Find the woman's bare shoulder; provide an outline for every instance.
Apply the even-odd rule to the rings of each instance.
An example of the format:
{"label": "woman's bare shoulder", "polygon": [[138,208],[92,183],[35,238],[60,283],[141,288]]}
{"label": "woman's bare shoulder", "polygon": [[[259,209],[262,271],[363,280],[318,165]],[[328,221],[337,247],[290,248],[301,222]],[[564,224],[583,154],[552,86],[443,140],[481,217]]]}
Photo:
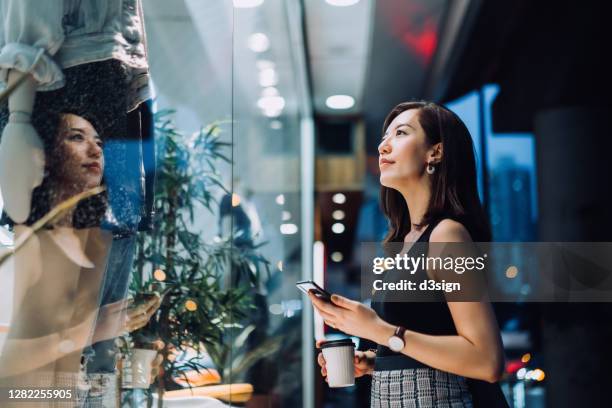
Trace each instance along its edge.
{"label": "woman's bare shoulder", "polygon": [[471,242],[472,240],[468,231],[464,225],[458,221],[449,218],[445,218],[438,223],[432,230],[430,238],[430,242]]}

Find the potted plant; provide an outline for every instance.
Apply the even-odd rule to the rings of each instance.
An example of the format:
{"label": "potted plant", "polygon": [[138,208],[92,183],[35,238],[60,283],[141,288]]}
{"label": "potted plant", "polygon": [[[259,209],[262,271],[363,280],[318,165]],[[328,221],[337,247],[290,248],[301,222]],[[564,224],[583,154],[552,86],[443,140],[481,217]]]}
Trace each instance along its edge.
{"label": "potted plant", "polygon": [[[156,116],[156,140],[158,161],[155,200],[154,232],[141,233],[138,237],[135,265],[130,289],[134,297],[145,296],[152,292],[164,293],[161,306],[146,326],[130,334],[131,350],[145,348],[155,340],[161,340],[166,344],[160,352],[163,356],[162,371],[155,386],[161,407],[164,390],[179,388],[174,379],[192,370],[201,371],[205,368],[200,359],[208,348],[219,355],[220,349],[232,347],[226,336],[229,330],[241,330],[249,311],[253,308],[252,296],[262,274],[269,273],[268,263],[258,251],[259,245],[235,246],[232,237],[217,237],[209,242],[204,240],[200,231],[193,227],[196,212],[201,208],[214,215],[218,204],[214,198],[216,192],[222,191],[229,195],[223,184],[216,166],[222,162],[232,164],[223,151],[231,145],[221,140],[221,123],[214,123],[189,136],[178,131],[171,118],[173,111],[161,111]],[[188,352],[195,356],[179,362],[176,355]],[[241,276],[237,280],[231,276]]]}

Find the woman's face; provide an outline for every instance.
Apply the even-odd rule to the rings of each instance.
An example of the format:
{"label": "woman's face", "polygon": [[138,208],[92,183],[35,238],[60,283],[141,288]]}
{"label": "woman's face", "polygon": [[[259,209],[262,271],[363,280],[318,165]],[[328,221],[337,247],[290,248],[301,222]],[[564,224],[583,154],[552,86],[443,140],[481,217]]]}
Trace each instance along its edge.
{"label": "woman's face", "polygon": [[409,109],[398,115],[389,125],[378,148],[379,154],[380,181],[383,186],[399,190],[408,180],[420,178],[425,170],[429,149],[426,142],[426,135],[418,120],[418,109]]}
{"label": "woman's face", "polygon": [[72,114],[62,114],[54,154],[56,162],[52,171],[53,176],[61,185],[80,192],[93,188],[101,184],[104,170],[104,159],[102,147],[102,141],[96,130],[91,123],[82,117]]}

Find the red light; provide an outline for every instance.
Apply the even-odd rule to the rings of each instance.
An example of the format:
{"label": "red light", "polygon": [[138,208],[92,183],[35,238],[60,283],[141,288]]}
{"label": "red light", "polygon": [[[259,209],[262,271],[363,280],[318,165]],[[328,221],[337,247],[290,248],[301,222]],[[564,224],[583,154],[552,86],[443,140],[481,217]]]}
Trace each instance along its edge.
{"label": "red light", "polygon": [[520,369],[526,366],[525,365],[521,360],[512,360],[507,362],[505,369],[506,372],[511,374],[515,373]]}

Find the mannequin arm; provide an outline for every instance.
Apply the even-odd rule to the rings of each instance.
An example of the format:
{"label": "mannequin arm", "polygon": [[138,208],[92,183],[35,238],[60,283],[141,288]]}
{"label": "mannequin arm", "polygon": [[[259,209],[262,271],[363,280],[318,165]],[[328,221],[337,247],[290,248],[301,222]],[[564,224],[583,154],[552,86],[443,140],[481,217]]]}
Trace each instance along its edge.
{"label": "mannequin arm", "polygon": [[[32,190],[41,184],[44,176],[44,150],[42,141],[30,122],[37,84],[33,77],[29,76],[9,97],[9,122],[3,131],[0,143],[0,184],[6,212],[16,223],[22,223],[26,221],[30,212]],[[22,74],[13,69],[9,74],[9,84],[18,79]]]}
{"label": "mannequin arm", "polygon": [[62,86],[64,79],[61,69],[51,58],[59,49],[64,40],[62,21],[64,10],[64,0],[1,0],[0,5],[0,80],[10,85],[16,82],[25,73],[29,74],[26,80],[12,92],[9,98],[10,121],[3,130],[0,145],[0,184],[7,214],[17,223],[24,223],[29,216],[32,190],[42,183],[44,172],[44,154],[43,145],[37,133],[30,122],[36,91],[40,88],[52,89]]}
{"label": "mannequin arm", "polygon": [[54,62],[51,56],[55,55],[64,41],[64,30],[62,24],[62,20],[64,12],[64,0],[0,0],[0,81],[7,82],[9,73],[13,69],[24,73],[29,72],[41,88],[54,89],[62,87],[64,79],[60,66]]}

